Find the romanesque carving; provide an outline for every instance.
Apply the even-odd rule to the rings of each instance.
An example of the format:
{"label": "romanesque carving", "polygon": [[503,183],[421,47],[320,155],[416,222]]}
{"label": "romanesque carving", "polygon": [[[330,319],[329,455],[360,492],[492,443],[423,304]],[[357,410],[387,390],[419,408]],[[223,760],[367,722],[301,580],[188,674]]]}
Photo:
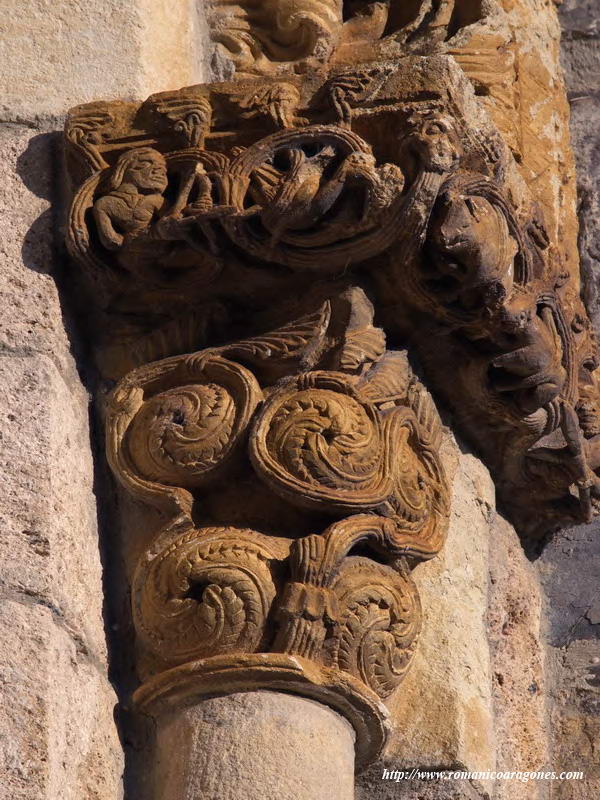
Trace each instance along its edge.
{"label": "romanesque carving", "polygon": [[[386,351],[384,333],[372,325],[373,308],[360,288],[350,288],[327,300],[311,314],[255,338],[153,362],[128,373],[114,390],[107,413],[107,454],[116,476],[134,496],[161,509],[170,519],[139,558],[132,580],[133,616],[140,643],[145,649],[142,670],[146,677],[193,662],[230,655],[234,667],[242,654],[287,654],[305,661],[353,704],[370,703],[371,715],[382,715],[375,697],[385,698],[399,685],[412,659],[421,623],[420,604],[408,565],[437,554],[444,541],[449,511],[449,490],[439,454],[441,425],[429,394],[411,372],[405,353]],[[237,512],[254,522],[254,529],[232,523],[229,500],[221,501],[224,484],[245,482],[248,496],[268,505],[257,509],[252,499]],[[360,544],[373,552],[373,558],[351,553]],[[310,677],[308,695],[320,694]]]}
{"label": "romanesque carving", "polygon": [[339,23],[341,11],[341,0],[302,0],[298,2],[287,0],[258,3],[246,0],[238,3],[231,3],[226,0],[213,0],[210,5],[211,11],[211,26],[213,38],[225,55],[232,59],[237,69],[253,71],[270,62],[300,61],[310,59],[327,59],[339,37]]}
{"label": "romanesque carving", "polygon": [[141,560],[134,579],[134,617],[138,634],[150,650],[171,665],[213,655],[239,652],[248,653],[262,650],[268,640],[267,620],[277,593],[271,565],[280,565],[286,554],[286,548],[281,541],[271,539],[254,531],[231,527],[215,527],[189,531],[174,538],[150,560]]}
{"label": "romanesque carving", "polygon": [[[408,647],[403,659],[408,660],[419,624],[418,602],[405,560],[433,557],[443,543],[448,513],[448,489],[438,451],[442,429],[429,395],[413,375],[403,353],[386,352],[383,332],[371,325],[372,309],[361,289],[349,289],[314,313],[262,337],[151,363],[128,374],[115,389],[107,417],[107,453],[116,475],[129,490],[177,519],[175,530],[170,523],[141,559],[134,580],[136,626],[152,651],[168,662],[228,652],[253,652],[260,644],[322,662],[341,657],[342,635],[336,610],[338,573],[346,615],[359,614],[361,603],[378,605],[389,622],[389,646]],[[202,497],[218,494],[221,484],[240,474],[257,488],[262,485],[288,505],[317,512],[304,522],[295,542],[286,537],[285,522],[272,523],[268,533],[223,525],[197,528],[192,520],[202,517]],[[353,547],[363,540],[394,563],[367,567],[375,582],[366,581],[362,568],[369,560],[345,558]],[[319,629],[314,635],[293,632],[302,621]],[[218,501],[211,501],[212,517],[228,518]],[[272,631],[266,621],[272,614],[287,622]],[[340,520],[315,533],[303,533],[331,518]],[[289,560],[291,583],[282,583],[283,565]],[[402,624],[414,631],[411,638],[398,634]],[[388,575],[390,595],[377,587]],[[273,377],[271,360],[282,366],[277,372]],[[349,567],[355,562],[357,585]],[[323,617],[313,617],[319,607]]]}
{"label": "romanesque carving", "polygon": [[121,155],[112,172],[107,193],[97,199],[93,206],[93,213],[99,238],[103,247],[108,250],[119,250],[125,245],[126,239],[133,238],[140,232],[148,229],[152,220],[157,216],[164,203],[163,193],[167,187],[167,172],[165,160],[161,153],[151,148],[137,148]]}
{"label": "romanesque carving", "polygon": [[[113,162],[84,182],[72,206],[70,251],[93,273],[110,319],[131,329],[132,315],[155,313],[157,329],[170,331],[202,302],[207,318],[250,295],[256,328],[261,318],[280,324],[286,320],[267,310],[274,297],[294,293],[309,273],[333,284],[361,283],[375,298],[388,331],[416,348],[435,387],[454,409],[462,427],[487,459],[514,518],[524,531],[543,533],[557,525],[589,518],[597,491],[592,440],[575,421],[579,412],[587,431],[593,430],[593,385],[580,363],[592,364],[591,344],[579,364],[576,341],[586,320],[546,234],[540,208],[531,200],[501,139],[485,118],[474,123],[467,116],[469,92],[446,57],[408,58],[398,66],[371,64],[354,70],[334,69],[316,85],[290,75],[286,81],[262,79],[156,96],[137,110],[112,109],[115,138],[132,115],[140,122],[139,138],[153,145],[118,149],[105,129],[94,158]],[[387,433],[377,428],[371,411],[344,379],[336,383],[315,373],[304,388],[289,384],[287,401],[269,398],[269,438],[286,440],[285,421],[290,415],[344,414],[362,422],[352,461],[346,453],[337,464],[272,463],[258,448],[252,461],[280,493],[301,479],[308,498],[311,469],[336,471],[358,502],[363,489],[384,502],[379,466],[360,460],[361,446],[372,440],[383,454]],[[249,127],[238,144],[222,134],[227,116],[243,113]],[[78,109],[69,131],[80,119],[98,119],[107,110]],[[527,509],[532,490],[546,500],[531,518]],[[443,380],[446,365],[454,364],[452,381]]]}
{"label": "romanesque carving", "polygon": [[231,65],[242,74],[263,73],[281,69],[292,63],[297,70],[318,67],[328,61],[360,59],[371,60],[387,55],[395,57],[409,53],[421,54],[442,51],[456,44],[465,46],[459,35],[466,28],[485,19],[493,19],[497,27],[502,8],[493,0],[466,3],[461,0],[408,0],[402,3],[395,3],[388,0],[298,0],[272,0],[258,4],[249,0],[211,0],[210,7],[212,36],[218,58],[226,69]]}
{"label": "romanesque carving", "polygon": [[76,173],[80,169],[85,173],[106,167],[107,163],[100,154],[97,146],[103,142],[103,130],[110,127],[114,121],[114,117],[109,108],[109,104],[96,103],[92,108],[83,106],[79,109],[72,109],[70,116],[65,128],[66,139],[69,144],[68,154],[69,154],[71,170]]}
{"label": "romanesque carving", "polygon": [[[496,3],[423,2],[293,2],[213,4],[220,61],[238,67],[237,80],[154,95],[144,103],[91,104],[77,108],[67,123],[67,147],[75,191],[68,228],[67,244],[86,281],[99,370],[114,386],[106,413],[107,459],[127,493],[162,516],[156,531],[144,535],[132,572],[133,616],[140,643],[140,705],[244,687],[286,687],[331,704],[353,721],[365,760],[384,742],[381,701],[399,685],[412,659],[421,623],[419,599],[410,573],[417,561],[433,557],[443,545],[449,512],[449,490],[440,455],[442,427],[431,397],[410,367],[406,348],[419,359],[427,381],[453,413],[453,421],[490,466],[505,509],[523,534],[542,536],[558,526],[591,519],[600,497],[600,426],[596,344],[566,256],[557,243],[546,195],[534,196],[523,177],[517,144],[499,130],[506,105],[484,54],[507,33]],[[475,93],[494,98],[492,122]]]}

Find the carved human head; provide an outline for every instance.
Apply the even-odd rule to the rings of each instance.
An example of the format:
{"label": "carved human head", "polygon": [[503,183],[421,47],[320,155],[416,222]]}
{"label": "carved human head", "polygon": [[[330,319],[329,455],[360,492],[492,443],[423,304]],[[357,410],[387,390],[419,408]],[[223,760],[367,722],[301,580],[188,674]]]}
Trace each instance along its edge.
{"label": "carved human head", "polygon": [[415,112],[409,119],[409,132],[407,140],[412,150],[416,152],[428,170],[444,173],[453,171],[458,165],[462,154],[462,150],[459,137],[454,120],[447,114],[438,109]]}
{"label": "carved human head", "polygon": [[164,156],[157,150],[147,147],[127,151],[120,156],[113,170],[110,181],[111,190],[115,190],[121,187],[124,183],[131,184],[143,193],[160,193],[164,192],[168,184],[166,162]]}

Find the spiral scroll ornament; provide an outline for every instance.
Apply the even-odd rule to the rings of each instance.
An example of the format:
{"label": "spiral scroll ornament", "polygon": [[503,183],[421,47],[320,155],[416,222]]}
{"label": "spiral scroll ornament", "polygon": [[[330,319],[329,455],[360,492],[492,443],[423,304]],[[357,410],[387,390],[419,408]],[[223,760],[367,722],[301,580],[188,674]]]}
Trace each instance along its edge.
{"label": "spiral scroll ornament", "polygon": [[255,652],[263,640],[267,618],[276,593],[270,563],[283,555],[277,549],[277,542],[248,529],[206,528],[187,532],[175,539],[150,560],[142,559],[134,578],[133,595],[133,613],[137,632],[152,652],[171,663],[180,663],[188,660],[233,652]]}
{"label": "spiral scroll ornament", "polygon": [[257,418],[250,442],[251,457],[257,473],[275,491],[297,505],[342,512],[375,511],[395,524],[394,546],[421,557],[432,557],[442,546],[447,525],[447,484],[439,455],[440,422],[430,397],[418,382],[410,383],[403,401],[390,408],[386,398],[377,399],[376,391],[369,393],[369,386],[356,384],[340,372],[313,372],[282,387],[272,394]]}
{"label": "spiral scroll ornament", "polygon": [[307,379],[313,386],[304,388],[293,383],[273,395],[266,404],[256,423],[250,446],[253,463],[259,475],[277,491],[295,502],[311,505],[329,504],[341,510],[349,510],[376,505],[384,501],[391,492],[393,484],[385,438],[385,427],[374,406],[354,392],[344,376],[333,373],[314,373]]}
{"label": "spiral scroll ornament", "polygon": [[197,475],[202,475],[219,461],[231,437],[235,416],[235,401],[225,388],[212,383],[203,385],[190,385],[169,390],[154,397],[145,403],[133,422],[129,438],[130,447],[134,462],[140,471],[151,480],[170,483],[184,481],[187,485]]}
{"label": "spiral scroll ornament", "polygon": [[345,560],[339,576],[332,587],[339,609],[338,623],[326,643],[328,657],[333,665],[359,678],[383,698],[389,696],[401,683],[411,664],[421,627],[421,606],[416,587],[407,571],[400,572],[362,557],[350,557]]}
{"label": "spiral scroll ornament", "polygon": [[260,396],[260,390],[253,375],[241,366],[223,359],[215,359],[202,366],[195,383],[170,388],[146,399],[134,418],[128,431],[127,441],[131,462],[136,471],[147,480],[163,484],[191,488],[202,485],[215,469],[221,465],[239,440]]}

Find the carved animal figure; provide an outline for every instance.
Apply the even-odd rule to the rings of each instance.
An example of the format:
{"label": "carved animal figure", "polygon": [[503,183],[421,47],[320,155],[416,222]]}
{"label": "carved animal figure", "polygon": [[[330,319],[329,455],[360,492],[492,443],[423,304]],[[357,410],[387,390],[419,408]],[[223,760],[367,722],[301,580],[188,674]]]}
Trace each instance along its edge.
{"label": "carved animal figure", "polygon": [[484,197],[464,194],[451,185],[438,199],[430,227],[426,269],[428,283],[432,290],[444,304],[455,304],[466,310],[483,309],[510,295],[514,280],[514,258],[518,250],[517,243],[510,235],[506,219],[497,207]]}
{"label": "carved animal figure", "polygon": [[[332,225],[344,223],[356,225],[365,222],[368,214],[370,219],[391,203],[397,193],[386,191],[392,183],[385,181],[386,173],[376,167],[374,158],[371,154],[359,151],[351,154],[344,159],[329,179],[325,177],[326,169],[337,157],[332,147],[325,147],[315,156],[309,159],[302,149],[290,149],[288,153],[290,168],[273,192],[267,192],[265,199],[269,201],[260,215],[265,227],[279,240],[284,232],[309,228],[322,220],[330,230]],[[331,220],[323,219],[346,189],[351,191],[354,197],[361,198],[360,189],[367,191],[358,207],[351,216],[343,215]],[[402,174],[396,169],[393,174],[397,182],[392,186],[398,190],[402,184]],[[339,232],[342,239],[347,235],[347,228]]]}
{"label": "carved animal figure", "polygon": [[491,383],[496,391],[508,394],[525,415],[545,406],[559,396],[565,384],[566,372],[561,363],[561,349],[552,329],[538,314],[535,299],[529,294],[518,294],[502,307],[497,316],[497,327],[494,339],[504,352],[492,360]]}

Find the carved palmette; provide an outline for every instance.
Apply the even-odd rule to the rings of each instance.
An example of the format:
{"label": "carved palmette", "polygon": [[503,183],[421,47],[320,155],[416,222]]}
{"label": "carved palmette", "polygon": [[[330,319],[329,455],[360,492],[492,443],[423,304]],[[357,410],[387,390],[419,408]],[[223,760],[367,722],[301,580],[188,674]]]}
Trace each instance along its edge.
{"label": "carved palmette", "polygon": [[[320,536],[307,537],[294,543],[290,554],[291,579],[284,591],[278,613],[281,624],[273,647],[279,651],[318,660],[357,677],[382,697],[386,697],[400,684],[412,661],[421,625],[421,608],[416,587],[410,576],[402,546],[396,544],[393,520],[367,514],[353,516],[332,525]],[[398,554],[391,567],[362,556],[348,555],[354,547],[365,542],[376,552]]]}

